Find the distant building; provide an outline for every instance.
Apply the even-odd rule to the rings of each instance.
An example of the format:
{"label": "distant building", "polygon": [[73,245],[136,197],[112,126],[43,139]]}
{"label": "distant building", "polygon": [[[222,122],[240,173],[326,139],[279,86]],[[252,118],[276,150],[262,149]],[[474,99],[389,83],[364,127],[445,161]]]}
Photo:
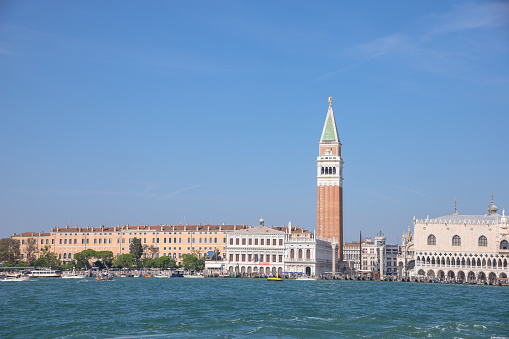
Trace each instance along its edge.
{"label": "distant building", "polygon": [[172,257],[179,263],[183,254],[188,254],[194,251],[199,251],[203,254],[209,251],[219,250],[222,256],[226,258],[225,247],[228,232],[244,229],[249,226],[243,225],[161,225],[151,226],[147,225],[131,226],[127,225],[112,227],[78,227],[52,228],[50,232],[27,232],[20,234],[14,234],[11,238],[20,240],[21,260],[27,260],[27,247],[28,239],[32,238],[36,240],[38,252],[34,253],[37,259],[43,247],[48,246],[64,263],[73,260],[75,254],[86,249],[93,249],[97,251],[112,251],[115,257],[129,252],[129,245],[134,237],[140,239],[145,248],[145,256],[155,258],[162,256]]}
{"label": "distant building", "polygon": [[317,220],[316,233],[318,238],[326,241],[338,243],[338,259],[342,262],[343,248],[343,160],[341,156],[341,145],[332,106],[331,99],[329,97],[329,106],[319,145],[319,155],[317,158]]}
{"label": "distant building", "polygon": [[332,257],[333,253],[331,243],[317,239],[312,233],[299,227],[292,227],[290,222],[288,227],[265,227],[262,218],[258,227],[251,227],[237,231],[229,232],[227,236],[227,262],[223,264],[229,274],[237,273],[243,276],[272,275],[278,273],[298,273],[313,276],[332,271]]}
{"label": "distant building", "polygon": [[414,219],[415,274],[420,277],[430,279],[458,280],[470,282],[495,282],[499,279],[507,279],[509,272],[508,264],[509,258],[509,223],[504,211],[499,215],[491,197],[491,202],[488,208],[488,213],[484,215],[459,215],[456,208],[454,214],[432,219]]}
{"label": "distant building", "polygon": [[371,276],[377,275],[383,277],[397,275],[397,258],[399,251],[399,246],[395,244],[386,244],[386,237],[380,232],[373,243],[372,238],[367,238],[360,243],[359,241],[354,242],[344,243],[343,250],[343,254],[344,260],[348,265],[351,274],[355,275],[360,274]]}
{"label": "distant building", "polygon": [[414,237],[409,225],[407,233],[403,232],[402,239],[402,243],[400,248],[400,252],[397,258],[398,266],[398,277],[412,278],[414,276],[415,260],[414,241]]}

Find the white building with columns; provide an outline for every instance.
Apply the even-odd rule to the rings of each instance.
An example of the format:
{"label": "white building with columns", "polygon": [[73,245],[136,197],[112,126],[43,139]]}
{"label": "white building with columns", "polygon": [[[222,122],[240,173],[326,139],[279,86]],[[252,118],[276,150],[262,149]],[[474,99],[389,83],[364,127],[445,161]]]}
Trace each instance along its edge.
{"label": "white building with columns", "polygon": [[295,273],[311,276],[318,276],[327,272],[331,272],[333,268],[333,248],[330,242],[318,239],[314,234],[299,227],[292,227],[290,222],[287,227],[265,227],[262,218],[258,227],[250,227],[237,231],[229,232],[227,238],[226,255],[227,261],[223,266],[229,274],[237,273],[243,276],[274,275],[278,272]]}
{"label": "white building with columns", "polygon": [[415,275],[422,278],[472,282],[495,282],[499,279],[507,279],[509,272],[508,262],[509,258],[509,224],[504,210],[501,216],[497,212],[497,208],[493,203],[493,196],[488,209],[488,213],[484,215],[460,215],[455,208],[454,214],[432,219],[414,219],[414,235]]}

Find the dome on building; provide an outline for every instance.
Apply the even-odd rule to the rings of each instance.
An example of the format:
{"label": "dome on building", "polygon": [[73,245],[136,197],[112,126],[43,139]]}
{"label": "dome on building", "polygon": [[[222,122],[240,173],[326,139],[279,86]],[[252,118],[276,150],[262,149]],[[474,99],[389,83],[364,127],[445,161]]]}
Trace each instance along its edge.
{"label": "dome on building", "polygon": [[493,200],[493,196],[492,194],[491,201],[491,202],[487,209],[488,211],[487,215],[489,215],[496,214],[498,210],[497,206],[495,204],[494,206]]}

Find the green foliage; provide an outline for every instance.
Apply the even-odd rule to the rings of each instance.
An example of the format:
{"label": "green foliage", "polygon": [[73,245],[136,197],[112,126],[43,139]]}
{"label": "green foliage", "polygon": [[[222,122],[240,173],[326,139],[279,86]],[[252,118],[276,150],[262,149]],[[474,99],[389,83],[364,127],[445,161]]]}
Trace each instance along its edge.
{"label": "green foliage", "polygon": [[28,263],[29,267],[33,265],[35,261],[36,255],[39,251],[37,244],[37,240],[33,238],[28,238],[26,241],[26,245],[24,250],[26,253],[26,259]]}
{"label": "green foliage", "polygon": [[88,269],[92,267],[90,263],[90,259],[94,257],[96,257],[96,251],[92,249],[88,249],[80,252],[76,253],[74,257],[76,261],[76,267],[81,268],[85,267]]}
{"label": "green foliage", "polygon": [[0,261],[5,261],[12,265],[14,265],[18,263],[20,255],[20,244],[19,240],[8,238],[0,239]]}
{"label": "green foliage", "polygon": [[182,258],[182,263],[184,267],[185,268],[189,270],[202,271],[205,265],[205,257],[201,256],[200,252],[195,251],[191,254],[183,254]]}
{"label": "green foliage", "polygon": [[25,263],[18,263],[18,264],[13,267],[27,267],[29,266]]}
{"label": "green foliage", "polygon": [[140,262],[140,258],[142,257],[143,253],[143,248],[141,242],[141,240],[135,237],[132,240],[130,245],[129,246],[130,254],[134,255],[136,263],[137,264],[141,263]]}
{"label": "green foliage", "polygon": [[14,266],[10,263],[6,263],[1,267],[12,267]]}
{"label": "green foliage", "polygon": [[173,258],[166,256],[161,256],[154,261],[154,265],[153,267],[159,268],[163,268],[167,269],[168,268],[172,268],[176,267],[176,262]]}
{"label": "green foliage", "polygon": [[33,265],[36,267],[50,267],[49,262],[48,264],[48,259],[42,256],[35,260],[35,261]]}
{"label": "green foliage", "polygon": [[95,254],[95,258],[102,260],[102,261],[108,268],[112,267],[113,263],[113,252],[111,251],[96,251]]}
{"label": "green foliage", "polygon": [[62,265],[56,254],[50,251],[50,247],[46,244],[41,251],[41,253],[40,257],[36,260],[35,261],[33,265],[37,267],[59,267]]}
{"label": "green foliage", "polygon": [[156,266],[154,265],[156,261],[157,260],[151,259],[145,259],[142,261],[143,267],[148,268],[152,268]]}
{"label": "green foliage", "polygon": [[73,261],[69,262],[67,262],[62,268],[62,270],[69,270],[75,267],[75,262]]}
{"label": "green foliage", "polygon": [[113,265],[116,267],[121,268],[132,268],[135,262],[135,258],[133,254],[122,254],[116,259]]}

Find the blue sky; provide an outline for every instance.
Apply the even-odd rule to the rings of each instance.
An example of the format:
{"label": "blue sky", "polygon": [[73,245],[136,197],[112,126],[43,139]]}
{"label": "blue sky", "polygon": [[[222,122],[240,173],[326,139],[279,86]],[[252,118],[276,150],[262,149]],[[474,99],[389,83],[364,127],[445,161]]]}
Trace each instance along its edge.
{"label": "blue sky", "polygon": [[313,230],[316,223],[316,160],[319,140],[328,107],[328,96],[332,96],[344,156],[344,240],[357,240],[359,229],[368,237],[380,230],[395,244],[414,218],[436,217],[452,213],[456,197],[460,214],[485,214],[492,191],[500,211],[509,207],[508,162],[509,54],[509,6],[508,2],[470,1],[382,2],[226,1],[99,2],[7,1],[0,2],[0,238],[16,232],[49,230],[51,226],[90,225],[199,223],[256,224],[262,215],[268,225],[294,224]]}

